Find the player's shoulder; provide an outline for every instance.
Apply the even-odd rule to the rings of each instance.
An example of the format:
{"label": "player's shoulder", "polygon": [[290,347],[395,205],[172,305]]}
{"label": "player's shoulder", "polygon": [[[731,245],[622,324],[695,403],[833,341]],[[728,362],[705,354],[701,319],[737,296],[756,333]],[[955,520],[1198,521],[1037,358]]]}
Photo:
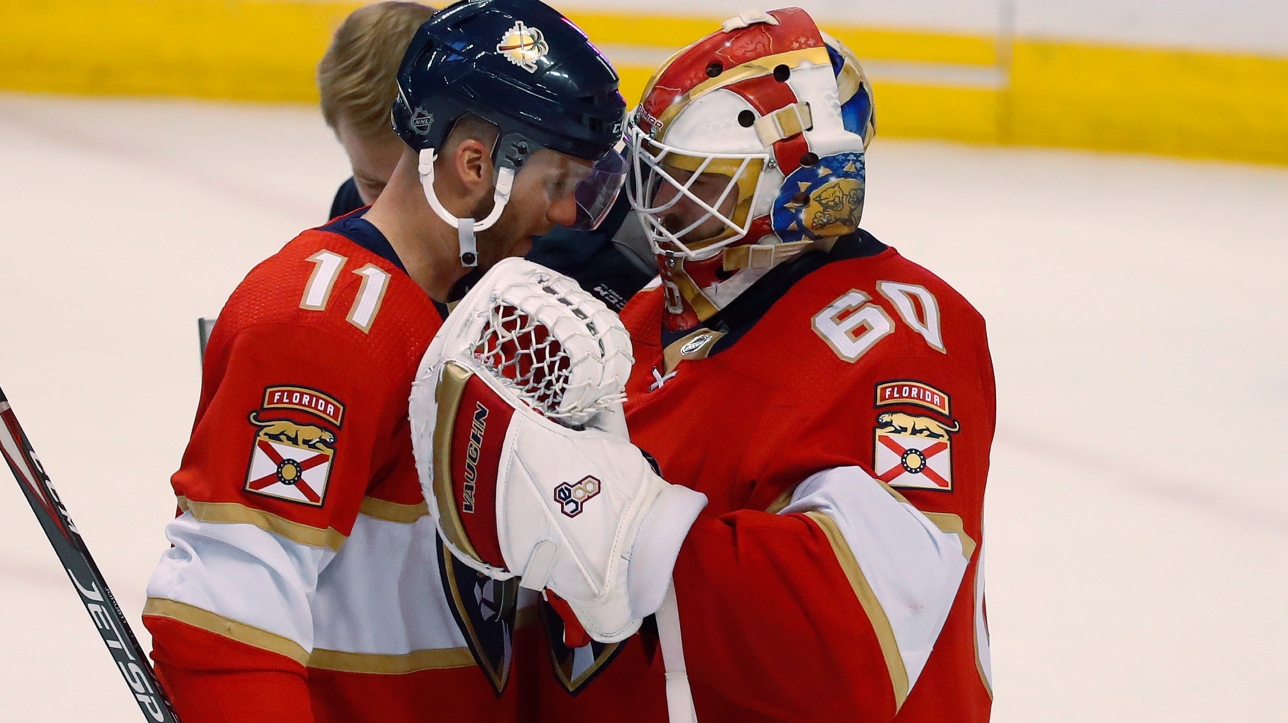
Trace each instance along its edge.
{"label": "player's shoulder", "polygon": [[407,350],[426,345],[442,323],[442,314],[426,293],[396,264],[326,226],[305,231],[258,265],[238,285],[221,311],[211,342],[212,346],[247,329],[267,325],[288,326],[294,331],[365,349],[366,355],[382,362],[400,363]]}
{"label": "player's shoulder", "polygon": [[881,356],[946,353],[955,358],[973,357],[987,344],[983,317],[961,293],[933,272],[903,256],[896,248],[883,246],[874,254],[835,259],[798,278],[755,325],[761,328],[747,334],[747,341],[796,352],[826,345],[816,350],[826,358],[828,349],[844,366],[873,358],[870,349],[879,349]]}
{"label": "player's shoulder", "polygon": [[955,288],[935,273],[905,256],[891,245],[873,256],[844,258],[824,266],[800,280],[791,290],[795,303],[805,308],[823,298],[834,298],[855,289],[883,303],[900,305],[903,298],[913,297],[918,304],[923,300],[932,301],[940,313],[982,321],[982,317],[972,304]]}
{"label": "player's shoulder", "polygon": [[[866,384],[871,376],[900,365],[955,370],[974,378],[989,364],[985,329],[982,317],[958,291],[934,273],[901,255],[895,248],[880,245],[874,253],[835,258],[796,279],[768,311],[729,348],[741,350],[730,359],[758,369],[808,368],[812,373],[793,382],[779,381],[789,386],[821,384],[837,389],[851,381]],[[766,359],[781,359],[781,364],[765,364]]]}

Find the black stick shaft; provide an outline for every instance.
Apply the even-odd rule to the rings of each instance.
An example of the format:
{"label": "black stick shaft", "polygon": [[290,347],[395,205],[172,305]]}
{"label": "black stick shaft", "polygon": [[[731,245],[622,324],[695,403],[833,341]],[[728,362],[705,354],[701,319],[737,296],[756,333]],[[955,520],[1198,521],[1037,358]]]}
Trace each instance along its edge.
{"label": "black stick shaft", "polygon": [[17,480],[93,622],[146,718],[157,723],[177,723],[178,719],[157,680],[149,662],[75,526],[53,488],[50,481],[3,393],[0,389],[0,452]]}

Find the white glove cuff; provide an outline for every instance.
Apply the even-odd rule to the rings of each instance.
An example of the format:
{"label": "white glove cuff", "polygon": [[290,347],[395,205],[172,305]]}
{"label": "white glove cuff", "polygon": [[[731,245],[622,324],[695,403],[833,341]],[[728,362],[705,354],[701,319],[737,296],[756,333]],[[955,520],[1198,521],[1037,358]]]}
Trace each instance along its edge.
{"label": "white glove cuff", "polygon": [[632,548],[627,573],[627,585],[631,616],[638,620],[654,613],[660,608],[671,581],[672,574],[682,544],[700,512],[708,503],[707,497],[703,494],[682,486],[668,484],[656,498],[641,523]]}

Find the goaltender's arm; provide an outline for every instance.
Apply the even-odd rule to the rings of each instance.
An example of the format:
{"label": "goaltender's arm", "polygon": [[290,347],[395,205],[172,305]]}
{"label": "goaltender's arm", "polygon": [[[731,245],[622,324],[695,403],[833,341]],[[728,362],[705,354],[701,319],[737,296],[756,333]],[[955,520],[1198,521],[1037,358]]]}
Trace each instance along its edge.
{"label": "goaltender's arm", "polygon": [[401,408],[382,409],[388,384],[350,343],[323,330],[297,324],[267,323],[235,332],[230,339],[216,336],[207,355],[202,401],[181,467],[172,479],[181,512],[165,531],[171,545],[148,583],[144,622],[152,634],[157,671],[185,723],[261,720],[294,723],[313,722],[306,665],[315,638],[310,602],[321,572],[331,562],[351,531],[371,476],[384,419],[397,419]]}
{"label": "goaltender's arm", "polygon": [[[883,480],[925,483],[924,477],[898,479],[906,470],[873,471],[886,463],[884,453],[874,461],[879,413],[899,406],[874,408],[871,380],[861,389],[838,395],[836,408],[792,413],[768,414],[783,431],[766,436],[771,460],[759,481],[791,492],[777,511],[747,510],[699,519],[689,532],[673,571],[687,665],[700,705],[703,686],[732,701],[785,720],[892,720],[914,690],[956,602],[968,618],[972,591],[963,589],[963,580],[977,545],[979,512],[992,420],[985,403],[968,410],[967,397],[985,394],[960,388],[960,430],[975,424],[976,449],[953,449],[959,458],[972,453],[985,456],[982,467],[960,458],[958,488],[978,485],[978,490],[938,491],[894,488]],[[927,448],[913,465],[932,457],[939,472],[949,454]],[[928,509],[953,509],[962,514],[923,512],[909,498]],[[962,662],[975,674],[973,653]],[[920,443],[906,435],[889,442]],[[810,458],[824,462],[809,471]]]}

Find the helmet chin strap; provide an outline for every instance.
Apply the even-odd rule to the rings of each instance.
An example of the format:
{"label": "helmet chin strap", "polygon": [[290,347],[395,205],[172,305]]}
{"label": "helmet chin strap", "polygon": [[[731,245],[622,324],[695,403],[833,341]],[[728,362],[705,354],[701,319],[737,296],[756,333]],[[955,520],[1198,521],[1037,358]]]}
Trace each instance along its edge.
{"label": "helmet chin strap", "polygon": [[440,202],[433,187],[436,150],[429,148],[420,151],[418,170],[424,194],[430,206],[439,218],[458,231],[459,254],[462,265],[469,267],[477,267],[478,259],[475,233],[490,228],[500,217],[509,199],[515,175],[515,169],[509,166],[502,166],[499,171],[494,192],[494,206],[489,215],[480,221],[470,218],[456,218]]}

